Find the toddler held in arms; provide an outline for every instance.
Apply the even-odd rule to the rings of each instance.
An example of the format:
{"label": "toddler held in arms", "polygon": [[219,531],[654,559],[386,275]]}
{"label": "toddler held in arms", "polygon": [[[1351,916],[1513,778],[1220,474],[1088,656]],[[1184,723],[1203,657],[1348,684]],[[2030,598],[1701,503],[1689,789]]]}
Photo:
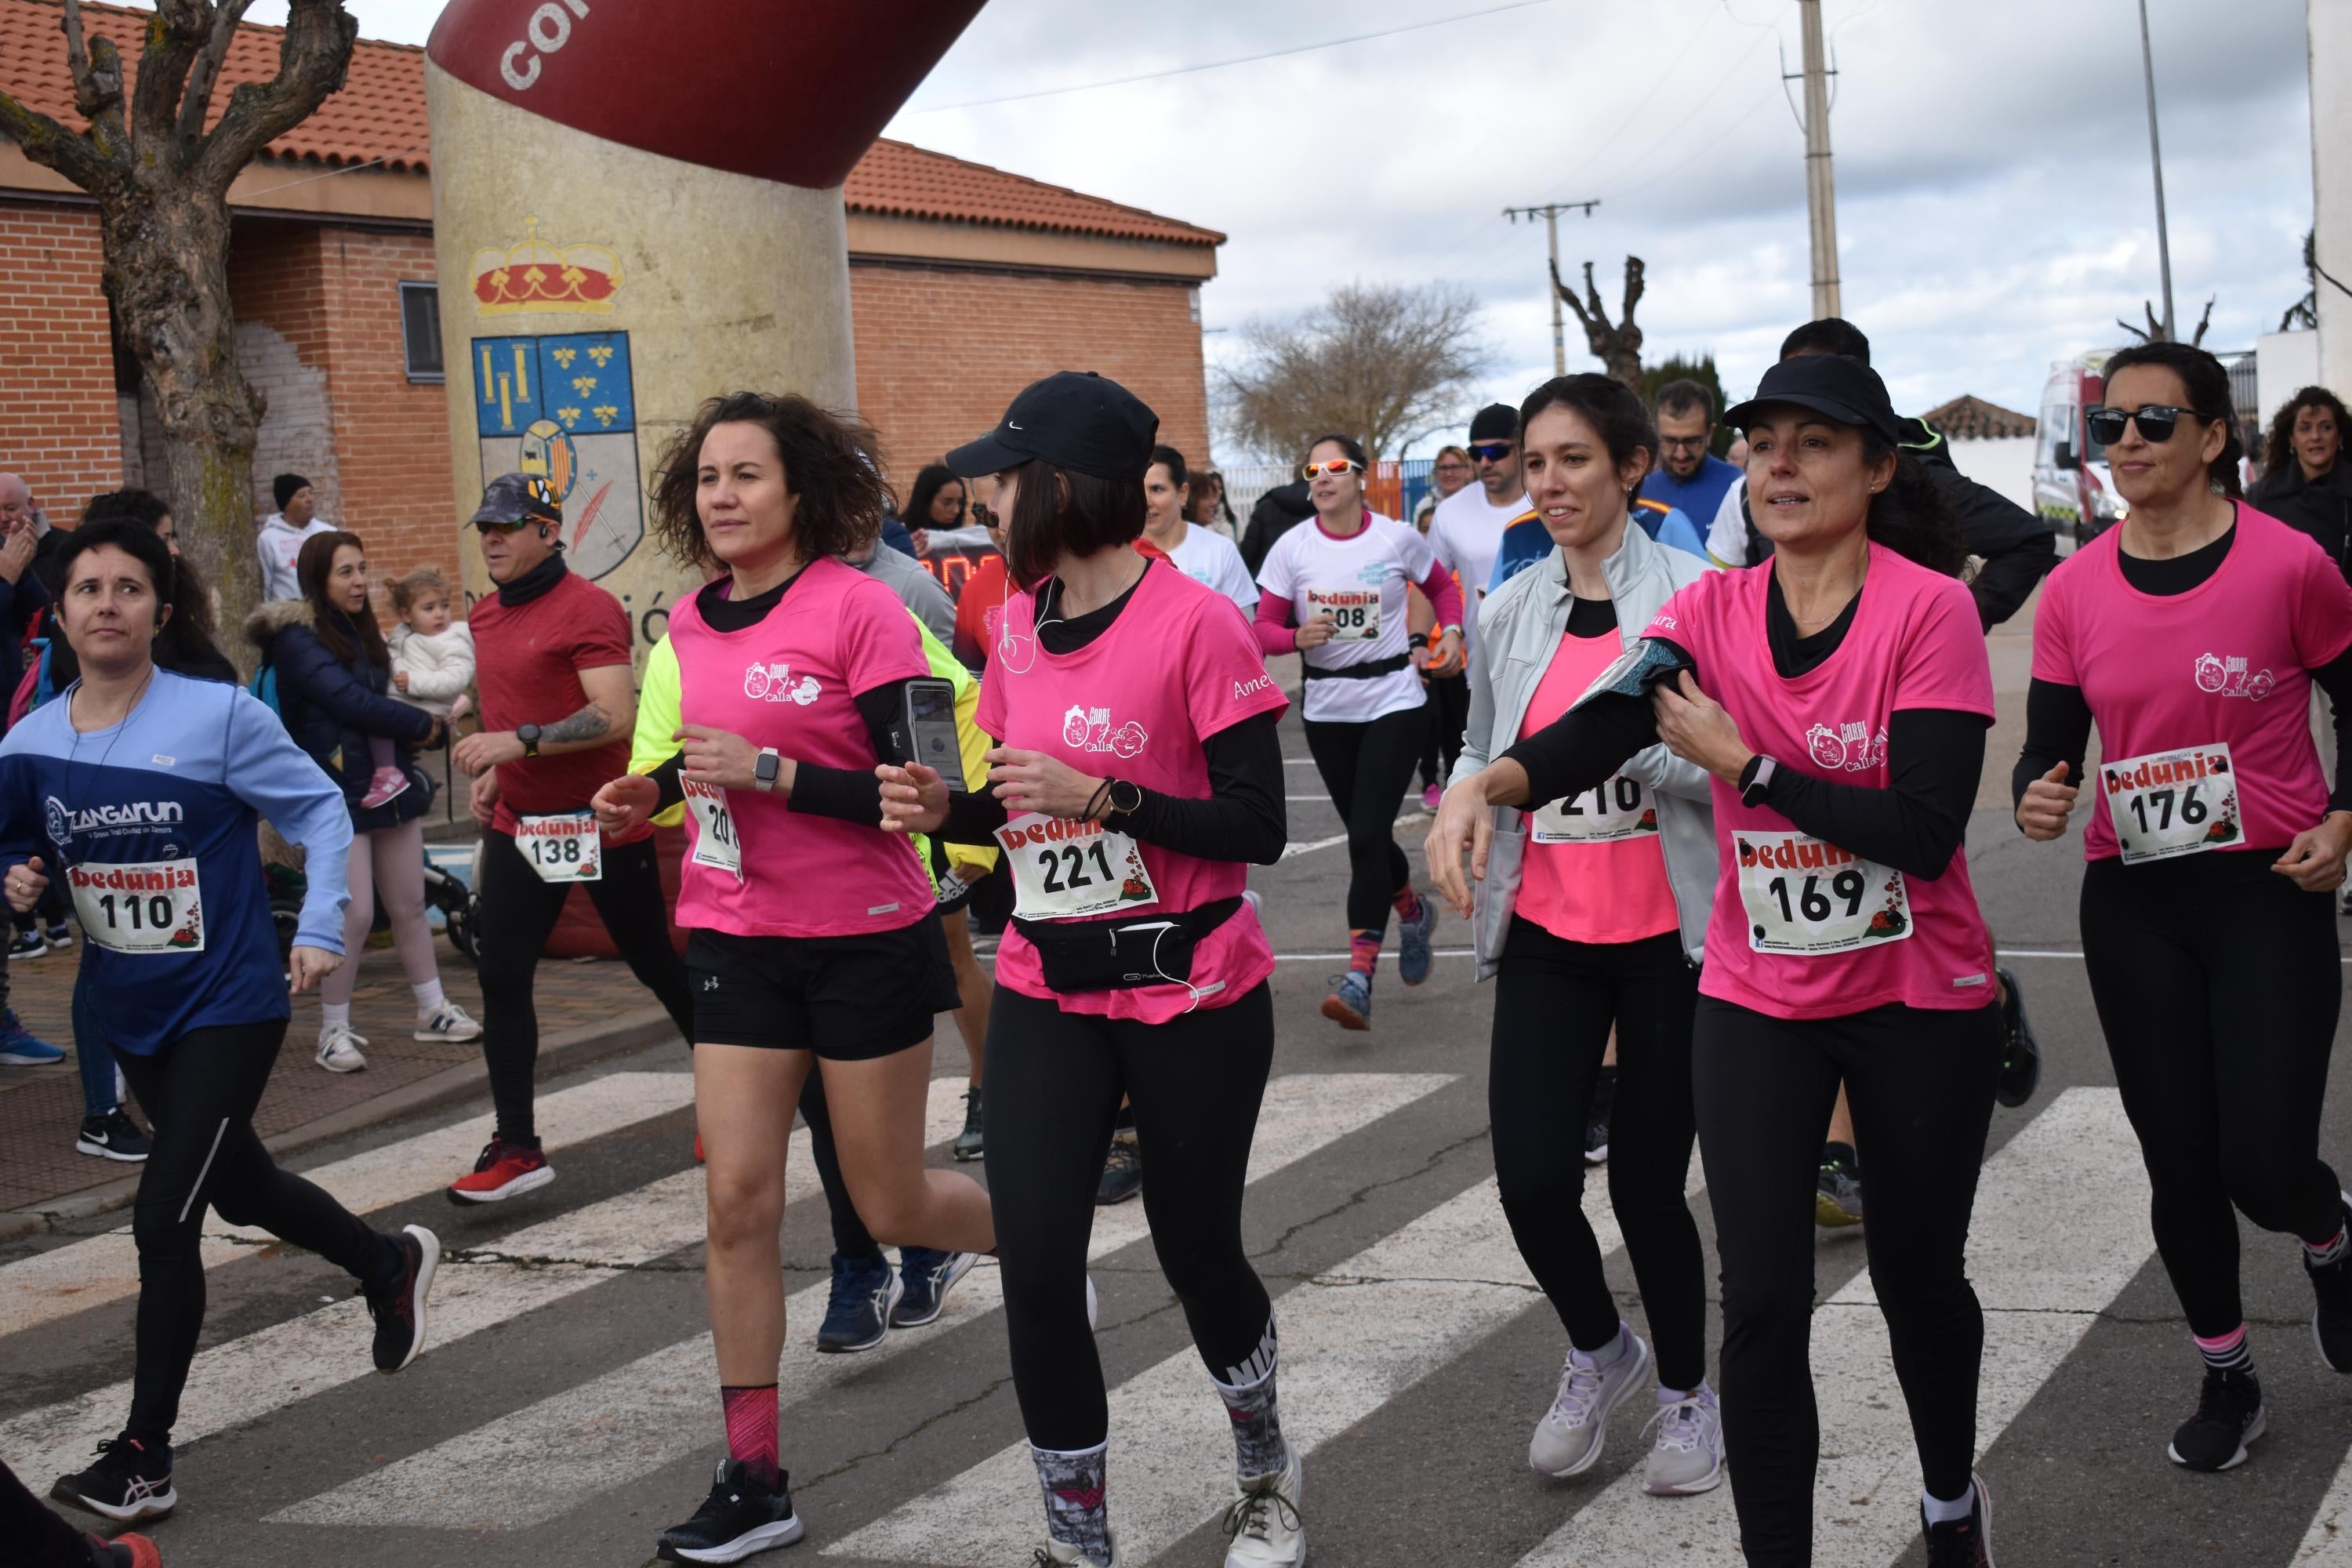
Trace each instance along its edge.
{"label": "toddler held in arms", "polygon": [[[469,625],[453,617],[455,590],[446,575],[428,566],[408,574],[393,584],[394,606],[401,620],[388,637],[394,698],[450,722],[462,718],[472,709],[468,692],[475,679],[476,657]],[[364,805],[371,807],[393,797],[407,783],[387,756],[381,759]]]}

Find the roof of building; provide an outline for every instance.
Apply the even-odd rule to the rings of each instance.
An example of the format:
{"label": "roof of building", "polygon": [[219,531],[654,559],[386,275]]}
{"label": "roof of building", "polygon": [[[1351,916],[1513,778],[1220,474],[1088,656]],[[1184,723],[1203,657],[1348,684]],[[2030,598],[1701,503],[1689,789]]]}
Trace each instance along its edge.
{"label": "roof of building", "polygon": [[1987,439],[2029,437],[2035,434],[2036,417],[1998,405],[1969,395],[1964,395],[1921,416],[1925,422],[1951,439]]}
{"label": "roof of building", "polygon": [[[879,215],[1201,246],[1221,245],[1226,236],[1171,218],[898,142],[877,141],[845,181],[847,208]],[[344,86],[309,119],[267,148],[268,155],[334,167],[379,166],[422,173],[429,167],[429,138],[423,86],[424,53],[421,47],[362,39],[353,50]],[[63,0],[0,0],[0,62],[5,62],[4,85],[29,108],[79,126],[62,28]],[[213,108],[215,121],[236,85],[274,76],[283,28],[245,23],[232,43]],[[90,2],[82,6],[87,31],[112,39],[124,58],[127,78],[135,76],[142,32],[151,11]]]}

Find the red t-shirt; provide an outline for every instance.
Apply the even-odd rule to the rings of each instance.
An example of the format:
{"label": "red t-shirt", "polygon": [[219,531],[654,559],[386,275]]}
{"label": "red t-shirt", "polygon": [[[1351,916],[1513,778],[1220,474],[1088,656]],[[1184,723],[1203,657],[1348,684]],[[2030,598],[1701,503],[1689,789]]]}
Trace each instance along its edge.
{"label": "red t-shirt", "polygon": [[995,640],[1009,592],[1004,558],[995,553],[982,558],[968,574],[957,600],[953,652],[961,663],[976,671],[983,668]]}
{"label": "red t-shirt", "polygon": [[[524,722],[550,726],[582,709],[589,700],[579,676],[584,670],[632,663],[629,616],[614,595],[580,574],[566,572],[554,587],[520,606],[508,607],[494,593],[478,601],[467,617],[476,647],[481,721],[486,731],[512,731]],[[586,809],[598,788],[628,772],[629,737],[624,731],[607,746],[503,763],[497,769],[500,791],[494,823],[497,831],[513,835],[517,815],[570,814]],[[630,842],[651,832],[648,826],[626,838],[606,842]]]}

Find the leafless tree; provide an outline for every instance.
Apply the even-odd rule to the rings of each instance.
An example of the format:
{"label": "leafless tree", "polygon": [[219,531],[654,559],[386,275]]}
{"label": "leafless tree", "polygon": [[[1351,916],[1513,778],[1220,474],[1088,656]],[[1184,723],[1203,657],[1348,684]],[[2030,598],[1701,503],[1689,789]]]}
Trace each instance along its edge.
{"label": "leafless tree", "polygon": [[[2140,342],[2168,341],[2162,323],[2150,302],[2143,301],[2147,324],[2143,328],[2119,319],[2116,324]],[[2191,338],[2188,340],[2191,346],[2200,345],[2210,327],[2211,314],[2217,300],[2216,295],[2209,299]]]}
{"label": "leafless tree", "polygon": [[1555,263],[1551,270],[1551,284],[1583,326],[1592,355],[1601,360],[1608,375],[1639,393],[1642,382],[1641,350],[1644,336],[1634,321],[1635,309],[1644,290],[1644,264],[1639,257],[1627,257],[1624,270],[1624,289],[1619,321],[1612,325],[1594,282],[1594,263],[1583,263],[1584,291],[1582,299],[1561,280]]}
{"label": "leafless tree", "polygon": [[1464,401],[1492,356],[1475,331],[1476,301],[1464,289],[1441,283],[1412,287],[1356,282],[1335,288],[1325,303],[1289,321],[1252,321],[1242,329],[1244,357],[1239,366],[1222,369],[1228,433],[1247,448],[1295,459],[1316,436],[1336,431],[1358,437],[1375,460],[1457,420]]}
{"label": "leafless tree", "polygon": [[220,626],[239,626],[257,588],[252,565],[252,455],[264,401],[239,371],[226,268],[230,245],[229,185],[264,148],[297,126],[342,84],[358,27],[340,0],[292,0],[273,79],[237,85],[210,131],[205,130],[231,42],[252,0],[158,0],[145,26],[134,86],[126,91],[124,61],[111,39],[86,35],[80,0],[64,0],[61,25],[82,131],[75,131],[0,90],[0,127],[33,162],[53,169],[95,199],[103,245],[103,283],[120,334],[140,365],[157,402],[175,521],[184,545],[220,599]]}

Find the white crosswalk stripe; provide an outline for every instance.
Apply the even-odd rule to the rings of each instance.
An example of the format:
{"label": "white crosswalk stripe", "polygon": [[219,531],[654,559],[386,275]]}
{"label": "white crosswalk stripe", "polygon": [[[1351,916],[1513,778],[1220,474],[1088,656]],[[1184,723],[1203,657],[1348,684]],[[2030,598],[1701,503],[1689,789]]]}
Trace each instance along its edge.
{"label": "white crosswalk stripe", "polygon": [[[2136,1140],[2114,1089],[2076,1088],[2063,1092],[1989,1160],[1980,1177],[1970,1235],[1968,1272],[1988,1317],[1979,1405],[1979,1453],[1991,1444],[2074,1350],[2102,1310],[2141,1268],[2153,1249],[2147,1228],[2147,1184]],[[1823,1448],[1816,1489],[1816,1559],[1856,1567],[1892,1562],[1917,1534],[1918,1464],[1881,1314],[1866,1271],[1825,1302],[1813,1320],[1811,1346]],[[1677,1564],[1735,1568],[1742,1562],[1728,1486],[1695,1500],[1660,1500],[1643,1493],[1639,1468],[1612,1482],[1517,1567],[1648,1562],[1670,1520]]]}
{"label": "white crosswalk stripe", "polygon": [[[564,1512],[575,1498],[631,1481],[714,1442],[716,1370],[710,1335],[704,1333],[650,1353],[622,1368],[269,1516],[269,1523],[389,1525],[472,1530],[526,1528]],[[1253,1151],[1249,1179],[1258,1182],[1455,1080],[1449,1075],[1336,1074],[1285,1076],[1269,1083]],[[787,1301],[788,1331],[780,1384],[787,1402],[803,1400],[924,1343],[921,1333],[893,1333],[873,1351],[854,1356],[820,1355],[814,1349],[809,1328],[824,1310],[828,1287],[817,1284],[794,1293]],[[1148,1235],[1139,1203],[1097,1212],[1089,1256],[1104,1258]],[[969,1275],[950,1298],[945,1322],[965,1321],[1002,1306],[1001,1278],[992,1266]]]}
{"label": "white crosswalk stripe", "polygon": [[[614,1270],[636,1267],[697,1244],[704,1235],[704,1178],[698,1166],[505,1236],[480,1263],[446,1262],[430,1304],[429,1345],[438,1348],[536,1311],[610,1279]],[[297,1401],[371,1374],[369,1317],[363,1300],[351,1298],[202,1352],[191,1368],[174,1447],[266,1417]],[[0,1424],[0,1453],[36,1476],[75,1469],[98,1442],[120,1430],[131,1388],[126,1379]],[[950,1138],[961,1124],[962,1083],[938,1079],[929,1086],[926,1142]],[[787,1203],[815,1196],[820,1190],[805,1137],[794,1138],[787,1165]]]}
{"label": "white crosswalk stripe", "polygon": [[[0,1266],[0,1324],[14,1332],[137,1294],[139,1266],[128,1226]],[[492,1131],[487,1114],[444,1126],[301,1173],[345,1206],[362,1210],[384,1207],[429,1194],[467,1171]],[[547,1096],[535,1108],[542,1140],[552,1153],[691,1104],[693,1089],[690,1072],[616,1072]],[[202,1261],[207,1270],[251,1253],[272,1239],[257,1229],[216,1225],[202,1239]]]}

